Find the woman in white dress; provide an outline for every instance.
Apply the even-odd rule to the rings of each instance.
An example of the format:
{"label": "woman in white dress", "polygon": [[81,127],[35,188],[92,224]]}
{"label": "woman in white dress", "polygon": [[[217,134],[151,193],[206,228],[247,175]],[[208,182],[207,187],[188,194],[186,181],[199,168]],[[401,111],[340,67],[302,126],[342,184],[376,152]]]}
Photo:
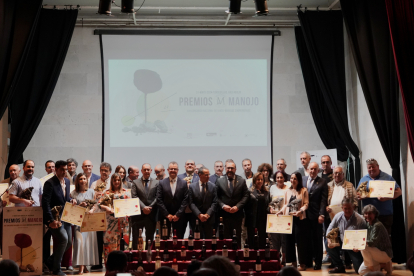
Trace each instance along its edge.
{"label": "woman in white dress", "polygon": [[[90,266],[99,264],[99,257],[98,250],[97,237],[95,232],[80,232],[80,227],[76,225],[74,234],[73,255],[73,266],[79,266],[79,270],[78,274],[88,273],[89,272],[86,267],[87,265],[91,265]],[[83,172],[77,175],[75,182],[75,190],[72,191],[70,195],[73,200],[73,203],[83,207],[87,207],[85,200],[94,200],[94,191],[88,188],[88,183],[86,175]]]}

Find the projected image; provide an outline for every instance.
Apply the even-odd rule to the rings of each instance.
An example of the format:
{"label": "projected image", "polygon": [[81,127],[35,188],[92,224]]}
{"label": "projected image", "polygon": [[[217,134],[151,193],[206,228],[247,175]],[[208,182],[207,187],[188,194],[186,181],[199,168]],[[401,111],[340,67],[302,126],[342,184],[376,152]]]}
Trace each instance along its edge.
{"label": "projected image", "polygon": [[139,60],[112,59],[108,61],[109,121],[109,142],[111,147],[159,147],[182,146],[267,146],[267,127],[268,123],[267,112],[267,60],[262,59],[214,60],[157,60],[143,59]]}

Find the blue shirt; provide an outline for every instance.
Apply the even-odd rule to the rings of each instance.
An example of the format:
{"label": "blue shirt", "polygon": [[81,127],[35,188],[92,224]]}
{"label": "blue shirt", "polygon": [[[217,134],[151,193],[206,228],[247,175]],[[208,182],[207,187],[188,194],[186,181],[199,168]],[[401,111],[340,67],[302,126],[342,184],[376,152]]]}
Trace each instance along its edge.
{"label": "blue shirt", "polygon": [[344,235],[345,230],[358,230],[367,229],[367,227],[365,219],[359,214],[354,211],[354,212],[351,217],[347,220],[345,216],[343,211],[338,213],[337,213],[332,220],[326,232],[327,233],[328,233],[334,228],[339,228],[340,235],[341,241],[343,241]]}
{"label": "blue shirt", "polygon": [[[362,199],[362,203],[363,207],[370,204],[374,205],[377,209],[379,211],[380,215],[393,215],[393,204],[392,200],[388,200],[383,202],[378,200],[377,198],[365,198],[367,199]],[[368,181],[367,186],[367,191],[369,191],[369,181],[381,180],[382,181],[395,181],[392,176],[384,172],[380,171],[379,175],[374,179],[371,178],[368,174],[361,178],[360,183],[359,181],[358,188],[363,182]],[[395,185],[395,189],[400,188],[400,187],[397,183]]]}

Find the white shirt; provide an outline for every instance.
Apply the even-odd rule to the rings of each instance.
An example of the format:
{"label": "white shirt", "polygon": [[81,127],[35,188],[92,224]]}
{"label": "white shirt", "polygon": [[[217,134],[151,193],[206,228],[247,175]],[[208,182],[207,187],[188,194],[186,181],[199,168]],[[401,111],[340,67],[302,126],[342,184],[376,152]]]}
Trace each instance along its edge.
{"label": "white shirt", "polygon": [[65,198],[66,196],[66,186],[65,179],[64,177],[60,183],[62,188],[62,191],[64,195]]}
{"label": "white shirt", "polygon": [[289,185],[285,185],[283,189],[279,189],[281,188],[277,187],[277,184],[275,184],[271,186],[269,193],[270,193],[271,201],[275,200],[276,199],[282,197],[280,198],[285,198],[285,194],[289,187],[287,186]]}
{"label": "white shirt", "polygon": [[[32,191],[31,195],[33,199],[34,203],[31,207],[37,207],[41,206],[41,202],[43,191],[43,186],[41,182],[38,178],[34,177],[30,179],[28,179],[23,173],[23,175],[15,179],[12,183],[14,183],[12,187],[9,191],[9,194],[12,194],[18,197],[21,197],[23,191],[27,188],[31,187],[35,188]],[[15,206],[18,207],[25,207],[24,203],[16,203]]]}
{"label": "white shirt", "polygon": [[174,179],[170,178],[170,185],[172,193],[173,197],[174,196],[176,189],[177,182],[177,178]]}
{"label": "white shirt", "polygon": [[312,179],[309,175],[307,185],[308,193],[310,191],[314,183],[314,179]]}
{"label": "white shirt", "polygon": [[97,180],[93,182],[90,188],[91,189],[95,190],[93,189],[97,188],[95,187],[103,183],[106,183],[106,189],[107,191],[110,187],[110,183],[109,178],[110,180],[109,176],[107,180],[103,181],[100,179]]}
{"label": "white shirt", "polygon": [[342,186],[334,184],[334,188],[331,199],[331,205],[337,205],[341,204],[343,199],[344,199],[345,195],[345,190]]}

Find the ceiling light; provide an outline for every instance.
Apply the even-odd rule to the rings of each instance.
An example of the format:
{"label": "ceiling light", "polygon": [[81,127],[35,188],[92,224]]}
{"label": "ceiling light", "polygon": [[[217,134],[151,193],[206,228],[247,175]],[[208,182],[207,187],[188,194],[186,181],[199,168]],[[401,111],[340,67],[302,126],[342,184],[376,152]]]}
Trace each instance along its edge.
{"label": "ceiling light", "polygon": [[241,12],[241,0],[229,0],[230,4],[229,5],[229,10],[225,12],[229,13],[236,14],[242,13]]}
{"label": "ceiling light", "polygon": [[110,0],[100,0],[99,3],[98,14],[112,15],[111,14],[111,5],[112,1]]}
{"label": "ceiling light", "polygon": [[258,16],[267,15],[268,13],[268,9],[267,0],[254,0],[255,4],[256,14]]}

